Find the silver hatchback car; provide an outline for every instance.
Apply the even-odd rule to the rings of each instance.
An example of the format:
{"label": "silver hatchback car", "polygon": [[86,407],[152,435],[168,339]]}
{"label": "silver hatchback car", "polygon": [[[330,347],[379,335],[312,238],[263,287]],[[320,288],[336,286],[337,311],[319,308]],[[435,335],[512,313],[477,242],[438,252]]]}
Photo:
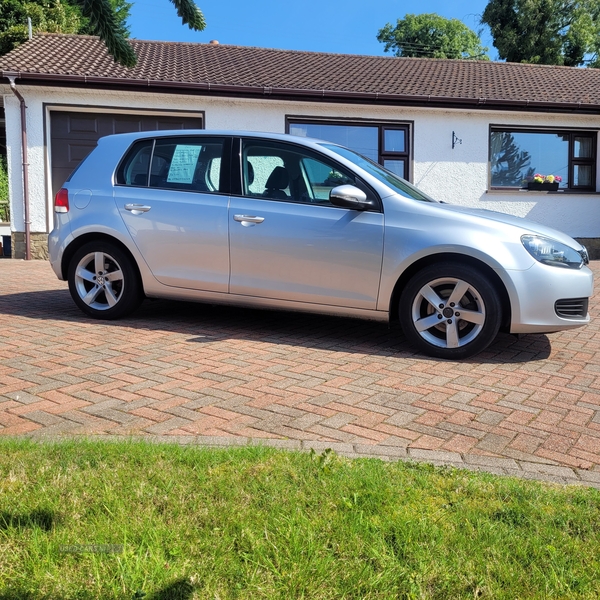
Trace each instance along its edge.
{"label": "silver hatchback car", "polygon": [[146,297],[237,304],[256,307],[307,311],[382,320],[398,319],[408,340],[426,354],[447,359],[463,359],[484,350],[501,330],[516,333],[552,332],[586,325],[593,280],[585,248],[563,233],[516,217],[437,202],[381,166],[344,147],[322,141],[284,135],[223,131],[164,131],[105,136],[71,176],[55,197],[55,227],[49,237],[50,261],[58,279],[67,280],[74,301],[87,316],[111,320],[128,314]]}

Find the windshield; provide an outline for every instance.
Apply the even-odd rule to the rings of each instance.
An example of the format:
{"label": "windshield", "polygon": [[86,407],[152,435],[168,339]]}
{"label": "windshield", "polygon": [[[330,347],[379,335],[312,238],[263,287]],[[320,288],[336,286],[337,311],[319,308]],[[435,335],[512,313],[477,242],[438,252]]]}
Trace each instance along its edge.
{"label": "windshield", "polygon": [[338,154],[351,161],[392,189],[398,194],[404,197],[420,201],[433,202],[438,202],[425,194],[411,184],[380,165],[365,157],[347,148],[331,144],[322,143],[320,145]]}

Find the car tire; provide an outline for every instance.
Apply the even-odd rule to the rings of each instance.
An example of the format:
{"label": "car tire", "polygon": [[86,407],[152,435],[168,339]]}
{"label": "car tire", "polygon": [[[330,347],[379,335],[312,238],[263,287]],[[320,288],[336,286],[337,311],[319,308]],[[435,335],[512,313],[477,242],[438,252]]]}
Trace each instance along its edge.
{"label": "car tire", "polygon": [[426,267],[417,273],[406,285],[400,298],[399,315],[401,326],[409,342],[428,355],[438,358],[457,360],[468,358],[484,350],[496,337],[502,320],[502,306],[496,289],[486,276],[475,268],[457,263],[443,262]]}
{"label": "car tire", "polygon": [[84,313],[94,318],[108,320],[121,318],[134,310],[142,300],[142,288],[138,272],[131,258],[115,244],[103,241],[87,243],[76,251],[69,264],[68,275],[69,290],[74,301]]}

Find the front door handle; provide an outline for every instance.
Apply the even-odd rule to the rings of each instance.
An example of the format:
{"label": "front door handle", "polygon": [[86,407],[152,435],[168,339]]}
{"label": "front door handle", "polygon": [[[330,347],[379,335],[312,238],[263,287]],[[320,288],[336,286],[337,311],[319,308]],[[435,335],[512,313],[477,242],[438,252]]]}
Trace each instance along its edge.
{"label": "front door handle", "polygon": [[151,210],[151,206],[144,205],[140,204],[125,204],[124,208],[128,211],[132,212],[132,214],[137,214],[135,215],[141,214],[147,212]]}
{"label": "front door handle", "polygon": [[259,224],[264,221],[264,217],[244,215],[237,214],[233,217],[235,221],[247,226],[249,226],[245,224]]}

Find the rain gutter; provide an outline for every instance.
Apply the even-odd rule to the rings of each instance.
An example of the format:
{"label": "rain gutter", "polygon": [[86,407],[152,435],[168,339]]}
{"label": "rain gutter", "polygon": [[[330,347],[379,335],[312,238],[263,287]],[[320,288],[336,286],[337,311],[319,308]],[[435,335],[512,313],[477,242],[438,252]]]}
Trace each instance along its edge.
{"label": "rain gutter", "polygon": [[11,90],[20,102],[21,128],[22,162],[23,181],[24,213],[25,237],[25,260],[31,260],[31,229],[29,195],[29,182],[27,144],[26,111],[26,106],[25,101],[16,86],[15,80],[17,75],[4,73],[2,74],[9,79]]}

